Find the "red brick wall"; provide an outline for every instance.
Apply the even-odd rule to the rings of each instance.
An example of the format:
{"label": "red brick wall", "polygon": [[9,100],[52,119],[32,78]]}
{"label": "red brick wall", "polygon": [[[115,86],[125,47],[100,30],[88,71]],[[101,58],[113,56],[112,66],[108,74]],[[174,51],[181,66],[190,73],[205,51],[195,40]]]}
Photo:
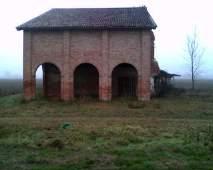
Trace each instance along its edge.
{"label": "red brick wall", "polygon": [[32,33],[32,63],[34,67],[39,65],[43,63],[52,63],[57,64],[57,66],[62,68],[63,62],[63,55],[64,57],[63,50],[63,33],[61,32],[36,32]]}
{"label": "red brick wall", "polygon": [[112,91],[111,87],[112,83],[111,74],[114,68],[121,63],[129,63],[136,68],[138,75],[137,95],[139,100],[150,100],[150,84],[151,60],[153,53],[152,49],[153,45],[153,33],[150,31],[70,31],[46,32],[48,31],[40,32],[24,32],[24,87],[26,100],[35,97],[35,72],[39,65],[43,63],[51,63],[57,66],[61,73],[61,98],[64,100],[71,100],[74,96],[74,71],[77,66],[83,63],[89,63],[95,66],[99,73],[99,98],[102,100],[110,100],[112,96],[111,91]]}

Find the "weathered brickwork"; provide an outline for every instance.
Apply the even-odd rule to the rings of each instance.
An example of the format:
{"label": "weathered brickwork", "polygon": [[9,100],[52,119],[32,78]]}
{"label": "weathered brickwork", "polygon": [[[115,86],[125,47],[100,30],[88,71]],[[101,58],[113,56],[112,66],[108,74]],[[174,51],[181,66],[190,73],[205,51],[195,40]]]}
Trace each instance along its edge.
{"label": "weathered brickwork", "polygon": [[65,101],[74,100],[74,74],[75,70],[80,64],[89,63],[97,68],[99,76],[99,96],[100,100],[107,101],[111,100],[112,96],[112,72],[117,65],[124,63],[129,64],[135,68],[137,72],[137,96],[139,100],[150,100],[150,87],[151,65],[151,61],[153,57],[153,46],[154,40],[152,31],[95,31],[86,31],[30,31],[32,32],[24,31],[24,88],[25,98],[28,100],[32,99],[35,95],[35,74],[38,67],[45,63],[50,63],[55,65],[60,71],[60,98]]}

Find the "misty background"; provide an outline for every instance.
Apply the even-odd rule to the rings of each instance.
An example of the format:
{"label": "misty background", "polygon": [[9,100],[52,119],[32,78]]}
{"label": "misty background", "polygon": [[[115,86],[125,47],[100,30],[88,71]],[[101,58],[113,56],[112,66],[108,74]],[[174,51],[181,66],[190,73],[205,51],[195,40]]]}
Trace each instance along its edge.
{"label": "misty background", "polygon": [[159,64],[161,69],[165,70],[172,73],[176,73],[182,75],[182,78],[189,78],[189,68],[185,59],[183,58],[187,55],[186,48],[186,42],[187,36],[192,34],[195,28],[196,28],[198,34],[200,45],[205,50],[203,57],[200,78],[205,79],[213,79],[213,64],[212,60],[213,52],[213,36],[212,32],[213,28],[213,24],[210,19],[213,15],[212,6],[213,2],[210,0],[195,0],[197,1],[189,0],[186,1],[182,0],[113,0],[104,0],[100,1],[96,0],[77,0],[79,1],[71,0],[24,0],[16,1],[8,0],[1,3],[0,12],[0,21],[1,19],[0,28],[1,28],[0,35],[0,79],[6,79],[22,78],[23,74],[22,72],[23,68],[23,33],[20,31],[16,31],[16,26],[21,24],[43,13],[52,8],[80,8],[88,7],[86,8],[95,7],[128,7],[147,6],[148,10],[159,27],[154,31],[156,39],[155,44],[155,57]]}

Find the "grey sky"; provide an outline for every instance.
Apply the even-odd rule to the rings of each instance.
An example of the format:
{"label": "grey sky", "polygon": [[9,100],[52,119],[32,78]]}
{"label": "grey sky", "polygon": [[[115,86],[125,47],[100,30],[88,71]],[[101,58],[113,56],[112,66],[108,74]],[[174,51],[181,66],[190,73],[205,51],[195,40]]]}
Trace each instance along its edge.
{"label": "grey sky", "polygon": [[202,73],[202,77],[213,78],[213,61],[211,56],[213,56],[213,36],[212,32],[213,28],[213,24],[210,17],[213,16],[212,6],[213,2],[210,0],[146,0],[80,0],[23,0],[16,1],[8,0],[6,1],[2,1],[0,9],[0,29],[1,27],[0,36],[0,78],[7,78],[22,77],[22,66],[23,68],[22,59],[23,51],[22,38],[22,32],[17,32],[15,27],[32,18],[37,16],[46,11],[52,8],[65,8],[88,7],[129,7],[146,5],[149,11],[159,27],[155,30],[156,42],[156,51],[155,56],[159,63],[161,68],[171,72],[179,73],[185,76],[187,75],[187,67],[183,58],[186,53],[184,52],[186,39],[187,35],[191,33],[196,26],[199,36],[199,38],[202,46],[206,49],[203,58],[204,59]]}

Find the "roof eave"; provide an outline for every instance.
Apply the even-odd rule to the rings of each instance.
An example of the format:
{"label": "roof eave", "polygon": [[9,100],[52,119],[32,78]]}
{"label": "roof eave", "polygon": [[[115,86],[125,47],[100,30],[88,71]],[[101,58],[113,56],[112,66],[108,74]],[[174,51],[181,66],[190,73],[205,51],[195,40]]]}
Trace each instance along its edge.
{"label": "roof eave", "polygon": [[114,27],[116,26],[108,27],[110,26],[96,27],[66,27],[67,26],[63,27],[28,27],[20,26],[16,27],[17,31],[23,31],[21,30],[26,31],[55,31],[72,30],[149,30],[156,29],[157,27],[157,25],[153,26],[141,27],[128,26],[130,27],[124,26],[118,26]]}

